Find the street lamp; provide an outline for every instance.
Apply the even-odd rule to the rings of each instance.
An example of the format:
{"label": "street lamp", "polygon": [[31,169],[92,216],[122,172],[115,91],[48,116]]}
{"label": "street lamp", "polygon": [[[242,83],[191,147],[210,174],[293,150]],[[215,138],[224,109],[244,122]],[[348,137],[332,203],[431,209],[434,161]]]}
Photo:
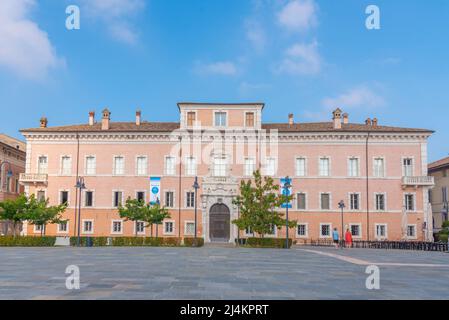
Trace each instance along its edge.
{"label": "street lamp", "polygon": [[77,240],[77,245],[79,248],[80,244],[80,232],[81,218],[80,220],[81,214],[81,198],[82,190],[86,189],[86,188],[83,177],[79,177],[75,186],[75,188],[79,189],[79,196],[78,215],[78,221]]}
{"label": "street lamp", "polygon": [[[288,249],[289,247],[289,221],[288,214],[289,202],[287,199],[285,204],[286,210],[286,247],[284,248]],[[292,187],[291,183],[291,179],[287,176],[285,179],[285,181],[283,187],[283,193],[287,198],[290,194],[290,188]]]}
{"label": "street lamp", "polygon": [[343,200],[341,200],[338,204],[338,206],[341,210],[341,239],[343,242],[344,236],[344,230],[343,232],[344,226],[343,213],[345,206],[345,204]]}
{"label": "street lamp", "polygon": [[197,235],[197,192],[200,187],[198,183],[198,178],[196,175],[195,180],[193,186],[193,187],[195,191],[195,199],[194,203],[195,217],[195,233],[194,237],[196,241]]}

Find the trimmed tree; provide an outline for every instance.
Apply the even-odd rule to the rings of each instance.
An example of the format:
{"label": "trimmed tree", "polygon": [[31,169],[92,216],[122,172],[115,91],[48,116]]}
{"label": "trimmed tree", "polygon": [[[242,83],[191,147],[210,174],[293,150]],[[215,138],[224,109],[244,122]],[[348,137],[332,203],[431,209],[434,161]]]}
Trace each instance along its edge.
{"label": "trimmed tree", "polygon": [[[236,197],[232,202],[239,207],[240,213],[240,218],[232,221],[240,230],[244,230],[248,228],[257,233],[263,238],[265,234],[271,233],[273,226],[280,229],[286,225],[286,219],[283,218],[284,214],[277,210],[284,204],[291,201],[294,197],[291,195],[285,195],[280,193],[280,186],[274,184],[274,180],[270,177],[262,177],[260,171],[258,170],[253,173],[254,182],[251,180],[246,181],[242,180],[240,186],[240,195]],[[295,227],[298,221],[289,221],[289,228]]]}
{"label": "trimmed tree", "polygon": [[137,222],[140,221],[144,221],[146,215],[147,209],[145,203],[142,201],[135,199],[128,198],[126,202],[124,207],[120,205],[119,210],[120,217],[126,221],[133,221],[135,225],[135,235],[137,238]]}
{"label": "trimmed tree", "polygon": [[18,225],[22,223],[25,219],[24,212],[25,212],[28,200],[26,196],[23,194],[15,199],[11,200],[6,200],[0,203],[0,220],[4,220],[7,225],[7,231],[8,229],[8,224],[12,222],[13,228],[13,236],[16,237],[16,229]]}
{"label": "trimmed tree", "polygon": [[44,236],[47,224],[51,224],[62,223],[68,221],[62,219],[62,213],[67,209],[67,204],[64,204],[56,206],[49,206],[49,200],[41,201],[37,200],[34,195],[32,195],[28,200],[24,214],[24,218],[30,222],[30,224],[40,226],[41,228],[41,236]]}
{"label": "trimmed tree", "polygon": [[169,213],[169,212],[165,207],[161,207],[160,204],[154,204],[156,205],[148,206],[148,211],[147,216],[145,221],[150,225],[152,226],[154,223],[156,226],[156,238],[158,238],[158,225],[162,224],[162,222],[166,219],[172,218],[171,217]]}

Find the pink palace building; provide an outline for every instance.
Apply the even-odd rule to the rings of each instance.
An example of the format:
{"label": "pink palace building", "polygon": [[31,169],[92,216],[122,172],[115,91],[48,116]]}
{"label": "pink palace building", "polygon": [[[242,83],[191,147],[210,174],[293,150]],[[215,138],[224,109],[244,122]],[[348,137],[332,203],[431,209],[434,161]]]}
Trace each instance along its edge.
{"label": "pink palace building", "polygon": [[[336,108],[329,122],[309,123],[295,122],[292,114],[285,123],[262,123],[263,103],[226,104],[194,103],[179,103],[179,122],[144,122],[139,110],[133,122],[112,122],[109,109],[102,110],[101,118],[97,123],[94,112],[90,112],[87,124],[49,127],[46,118],[42,118],[39,128],[21,130],[26,139],[26,172],[19,177],[26,193],[49,199],[51,204],[68,203],[68,208],[64,215],[68,222],[60,225],[47,225],[46,235],[73,236],[77,234],[76,206],[78,190],[75,186],[78,177],[84,178],[86,188],[81,191],[81,236],[126,236],[155,234],[155,226],[152,231],[142,223],[120,220],[117,207],[129,197],[160,203],[169,209],[171,217],[158,227],[159,237],[193,237],[195,230],[195,201],[197,206],[198,236],[204,238],[206,242],[234,242],[237,237],[244,238],[252,235],[251,230],[239,231],[231,221],[239,216],[239,209],[232,201],[238,193],[240,180],[250,178],[256,169],[260,169],[263,176],[272,176],[279,185],[283,177],[290,176],[294,198],[289,211],[289,219],[297,221],[297,227],[288,232],[297,242],[330,239],[332,229],[350,229],[355,239],[372,240],[432,240],[432,211],[428,198],[429,190],[435,184],[427,172],[427,140],[433,131],[379,125],[377,119],[368,119],[362,124],[351,123],[347,114]],[[40,235],[40,227],[27,224],[23,233],[30,235]],[[285,227],[265,236],[285,237]],[[196,198],[193,185],[197,176],[199,187]],[[339,202],[344,201],[343,221]]]}

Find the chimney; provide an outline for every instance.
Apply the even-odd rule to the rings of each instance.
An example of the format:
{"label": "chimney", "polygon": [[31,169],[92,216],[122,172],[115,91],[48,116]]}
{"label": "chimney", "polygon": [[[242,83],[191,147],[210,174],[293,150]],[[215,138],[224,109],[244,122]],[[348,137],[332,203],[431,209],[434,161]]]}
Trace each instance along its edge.
{"label": "chimney", "polygon": [[349,122],[349,117],[348,113],[344,113],[343,116],[343,122],[344,124],[348,124]]}
{"label": "chimney", "polygon": [[341,112],[342,112],[340,108],[337,108],[333,113],[333,125],[334,129],[341,129]]}
{"label": "chimney", "polygon": [[136,125],[139,126],[141,125],[141,110],[137,110],[136,113]]}
{"label": "chimney", "polygon": [[106,108],[105,108],[102,113],[103,113],[102,124],[102,130],[107,130],[109,129],[110,119],[110,115],[111,115],[110,111]]}
{"label": "chimney", "polygon": [[40,127],[43,128],[47,128],[48,121],[46,117],[42,117],[40,120]]}
{"label": "chimney", "polygon": [[289,114],[288,119],[289,126],[292,126],[294,123],[294,114],[290,113],[292,114]]}
{"label": "chimney", "polygon": [[365,120],[365,124],[368,126],[371,126],[372,124],[371,120],[372,119],[368,118]]}
{"label": "chimney", "polygon": [[95,121],[95,113],[94,111],[90,111],[89,114],[89,125],[92,126],[94,125]]}
{"label": "chimney", "polygon": [[376,118],[375,117],[372,121],[372,125],[373,127],[377,127],[378,125],[378,119]]}

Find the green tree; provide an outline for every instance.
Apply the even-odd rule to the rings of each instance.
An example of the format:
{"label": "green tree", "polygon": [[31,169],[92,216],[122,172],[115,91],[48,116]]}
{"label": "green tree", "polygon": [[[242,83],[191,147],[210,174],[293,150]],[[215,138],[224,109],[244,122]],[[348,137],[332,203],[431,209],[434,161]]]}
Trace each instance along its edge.
{"label": "green tree", "polygon": [[16,230],[17,226],[23,222],[25,217],[24,213],[27,205],[28,200],[26,196],[23,194],[15,199],[11,200],[6,200],[0,203],[0,220],[4,220],[7,225],[11,222],[13,226],[13,236],[16,237]]}
{"label": "green tree", "polygon": [[24,219],[29,221],[33,225],[41,226],[41,236],[45,235],[45,232],[47,224],[51,224],[62,223],[68,221],[62,219],[62,213],[67,209],[67,204],[64,204],[56,206],[49,206],[49,200],[37,200],[33,194],[27,201],[26,207],[24,211]]}
{"label": "green tree", "polygon": [[147,213],[145,218],[145,222],[146,222],[152,227],[153,224],[156,225],[156,238],[158,238],[158,225],[162,224],[162,223],[165,219],[169,219],[170,217],[169,211],[164,207],[161,207],[159,203],[154,205],[148,205],[147,209],[148,207]]}
{"label": "green tree", "polygon": [[[232,221],[240,230],[244,230],[248,228],[257,233],[263,238],[265,234],[271,233],[273,226],[279,229],[286,225],[286,220],[282,217],[285,215],[277,210],[284,204],[291,201],[293,197],[292,195],[284,195],[280,193],[280,186],[274,184],[274,180],[270,177],[266,177],[262,178],[260,171],[255,171],[253,175],[254,181],[250,180],[246,181],[242,180],[240,186],[240,195],[235,198],[233,203],[239,207],[240,213],[240,218]],[[297,221],[289,221],[289,228],[296,227]]]}
{"label": "green tree", "polygon": [[133,221],[135,225],[135,235],[137,238],[137,224],[136,226],[137,221],[146,221],[143,219],[145,219],[148,209],[147,210],[147,205],[142,201],[135,199],[128,198],[126,202],[124,207],[120,205],[119,210],[118,208],[119,212],[121,218],[125,219],[125,221]]}

